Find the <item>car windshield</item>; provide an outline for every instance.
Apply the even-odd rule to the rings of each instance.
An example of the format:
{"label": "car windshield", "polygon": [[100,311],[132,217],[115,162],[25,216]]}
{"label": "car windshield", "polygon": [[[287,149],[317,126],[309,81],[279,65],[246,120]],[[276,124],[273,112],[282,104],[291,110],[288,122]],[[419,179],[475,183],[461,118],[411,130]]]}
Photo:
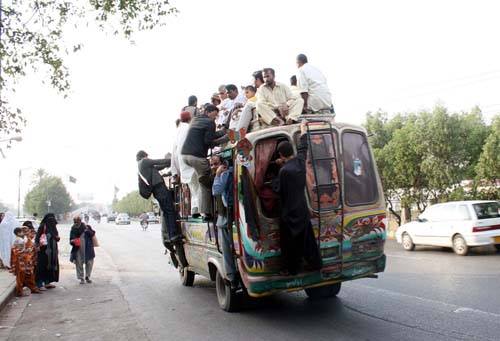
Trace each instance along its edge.
{"label": "car windshield", "polygon": [[126,218],[129,216],[126,214],[119,214],[118,217],[122,218]]}
{"label": "car windshield", "polygon": [[476,214],[478,219],[483,219],[500,218],[499,205],[497,202],[488,202],[486,203],[482,203],[474,204],[472,205]]}

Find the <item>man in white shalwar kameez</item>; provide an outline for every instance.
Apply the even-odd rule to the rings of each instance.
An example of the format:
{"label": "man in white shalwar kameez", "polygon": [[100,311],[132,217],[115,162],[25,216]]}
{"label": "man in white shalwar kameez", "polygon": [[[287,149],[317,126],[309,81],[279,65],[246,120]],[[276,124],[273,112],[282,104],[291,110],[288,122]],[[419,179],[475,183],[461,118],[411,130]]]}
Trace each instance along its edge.
{"label": "man in white shalwar kameez", "polygon": [[5,267],[10,267],[11,257],[11,248],[13,244],[16,237],[13,232],[16,227],[20,227],[21,225],[14,216],[11,212],[6,212],[2,221],[0,224],[0,259]]}
{"label": "man in white shalwar kameez", "polygon": [[176,159],[176,166],[172,168],[172,175],[180,176],[180,182],[183,184],[187,184],[190,190],[191,196],[191,215],[199,215],[199,205],[200,187],[197,176],[195,176],[194,168],[187,165],[182,158],[181,151],[186,138],[190,123],[192,118],[190,113],[186,111],[181,113],[179,126],[177,129],[177,135],[174,144],[174,149],[172,153],[172,160]]}
{"label": "man in white shalwar kameez", "polygon": [[327,82],[326,78],[320,70],[315,67],[310,65],[307,58],[304,54],[298,54],[296,62],[297,60],[298,71],[296,76],[297,78],[297,85],[301,92],[301,95],[304,101],[304,111],[318,113],[333,113],[332,98]]}

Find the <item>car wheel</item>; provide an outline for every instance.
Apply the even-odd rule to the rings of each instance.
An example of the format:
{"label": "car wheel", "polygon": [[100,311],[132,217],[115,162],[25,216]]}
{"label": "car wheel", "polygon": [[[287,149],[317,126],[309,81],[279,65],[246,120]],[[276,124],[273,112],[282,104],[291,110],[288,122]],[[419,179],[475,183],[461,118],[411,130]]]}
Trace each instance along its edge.
{"label": "car wheel", "polygon": [[500,244],[496,244],[495,247],[498,253],[499,251],[500,253]]}
{"label": "car wheel", "polygon": [[310,299],[317,299],[335,297],[339,292],[341,288],[341,282],[340,282],[333,284],[319,287],[307,288],[306,287],[305,291],[307,295]]}
{"label": "car wheel", "polygon": [[460,235],[457,235],[453,237],[453,249],[456,254],[462,256],[466,256],[468,253],[469,248],[466,243],[465,239]]}
{"label": "car wheel", "polygon": [[415,245],[412,240],[412,239],[409,234],[405,232],[402,236],[402,244],[403,248],[407,251],[412,251],[415,249]]}
{"label": "car wheel", "polygon": [[235,290],[231,289],[231,286],[226,282],[218,270],[216,276],[216,289],[217,297],[220,308],[228,312],[234,312],[239,308],[238,299],[237,295]]}
{"label": "car wheel", "polygon": [[183,286],[192,287],[194,283],[195,273],[192,271],[188,270],[188,268],[186,267],[180,267],[179,270],[181,281]]}

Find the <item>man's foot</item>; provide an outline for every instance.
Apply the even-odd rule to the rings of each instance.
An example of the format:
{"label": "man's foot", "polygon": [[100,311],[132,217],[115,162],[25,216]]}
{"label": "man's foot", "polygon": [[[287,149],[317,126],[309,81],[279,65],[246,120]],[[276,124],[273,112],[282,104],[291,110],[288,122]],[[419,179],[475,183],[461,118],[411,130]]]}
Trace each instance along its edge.
{"label": "man's foot", "polygon": [[80,279],[80,284],[85,284],[85,283],[84,279]]}
{"label": "man's foot", "polygon": [[33,289],[31,291],[32,294],[42,294],[42,291],[37,288]]}
{"label": "man's foot", "polygon": [[39,287],[38,290],[42,292],[48,290],[44,287]]}
{"label": "man's foot", "polygon": [[45,285],[45,288],[48,289],[52,289],[56,288],[56,286],[51,284]]}
{"label": "man's foot", "polygon": [[92,283],[92,279],[91,281],[90,278],[86,277],[85,279],[87,283],[90,283],[88,284]]}

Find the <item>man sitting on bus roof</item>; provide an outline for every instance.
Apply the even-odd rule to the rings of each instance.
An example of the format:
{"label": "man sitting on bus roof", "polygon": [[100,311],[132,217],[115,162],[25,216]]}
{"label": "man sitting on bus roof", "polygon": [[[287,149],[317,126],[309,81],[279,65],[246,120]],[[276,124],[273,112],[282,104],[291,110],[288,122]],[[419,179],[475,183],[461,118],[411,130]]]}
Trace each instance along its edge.
{"label": "man sitting on bus roof", "polygon": [[263,71],[264,85],[260,86],[257,92],[257,111],[266,125],[282,125],[285,123],[290,124],[297,121],[303,110],[303,99],[295,97],[288,86],[284,84],[275,81],[275,71],[271,68],[265,68]]}
{"label": "man sitting on bus roof", "polygon": [[211,214],[212,198],[211,192],[212,186],[210,174],[210,166],[207,157],[209,149],[217,145],[227,142],[227,138],[224,138],[225,130],[216,131],[215,122],[219,109],[215,106],[210,104],[206,108],[204,114],[194,118],[191,123],[184,143],[181,152],[183,160],[187,165],[194,168],[200,187],[198,193],[192,193],[198,196],[199,209],[201,213],[205,215],[206,221],[212,218]]}
{"label": "man sitting on bus roof", "polygon": [[299,54],[296,60],[298,68],[297,79],[297,85],[301,92],[301,95],[304,101],[304,112],[323,113],[328,114],[333,112],[334,114],[331,95],[326,78],[320,70],[315,67],[310,65],[307,58],[304,54]]}
{"label": "man sitting on bus roof", "polygon": [[321,260],[311,223],[308,204],[306,198],[305,192],[306,182],[306,162],[308,145],[307,143],[306,126],[302,122],[300,141],[297,148],[297,156],[294,156],[294,152],[292,144],[288,141],[283,141],[278,144],[277,148],[281,163],[285,165],[280,169],[278,177],[273,182],[273,190],[279,194],[281,203],[280,235],[281,243],[281,251],[286,271],[284,272],[293,275],[298,273],[302,259],[305,259],[312,271],[321,268]]}
{"label": "man sitting on bus roof", "polygon": [[247,101],[243,108],[239,108],[233,111],[231,115],[231,120],[228,128],[239,132],[243,127],[247,132],[250,124],[253,119],[255,107],[256,99],[256,90],[253,85],[249,85],[245,87],[245,96]]}

